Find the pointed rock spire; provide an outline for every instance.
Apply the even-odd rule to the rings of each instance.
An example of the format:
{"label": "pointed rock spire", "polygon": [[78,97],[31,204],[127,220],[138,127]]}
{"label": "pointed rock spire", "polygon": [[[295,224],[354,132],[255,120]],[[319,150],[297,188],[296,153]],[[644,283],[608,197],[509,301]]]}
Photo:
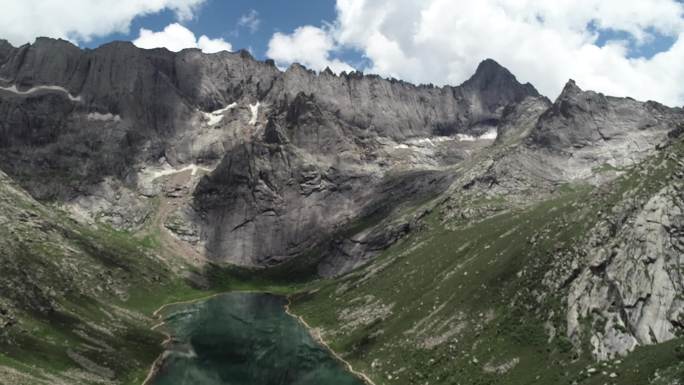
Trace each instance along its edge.
{"label": "pointed rock spire", "polygon": [[476,78],[489,78],[500,75],[513,77],[510,71],[491,58],[488,58],[480,62],[473,77]]}
{"label": "pointed rock spire", "polygon": [[536,89],[530,83],[521,84],[510,71],[492,59],[486,59],[479,64],[475,73],[472,77],[462,84],[461,87],[468,92],[474,92],[480,95],[480,99],[484,107],[489,111],[493,111],[502,106],[508,105],[513,102],[518,102],[529,96],[537,97],[541,96]]}
{"label": "pointed rock spire", "polygon": [[569,79],[565,85],[559,97],[560,98],[566,96],[573,96],[583,92],[583,91],[576,83],[573,79]]}
{"label": "pointed rock spire", "polygon": [[523,94],[530,96],[540,96],[537,90],[530,83],[521,84],[513,74],[506,68],[501,65],[493,59],[484,59],[478,66],[474,75],[463,84],[463,86],[469,87],[485,91],[503,92],[512,91],[516,93]]}

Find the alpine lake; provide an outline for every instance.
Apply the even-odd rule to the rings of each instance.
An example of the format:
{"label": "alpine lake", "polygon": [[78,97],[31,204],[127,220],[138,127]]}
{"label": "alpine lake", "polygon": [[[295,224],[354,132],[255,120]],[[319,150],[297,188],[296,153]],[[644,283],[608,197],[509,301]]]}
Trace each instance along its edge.
{"label": "alpine lake", "polygon": [[162,330],[171,336],[162,361],[155,375],[148,384],[155,385],[363,385],[364,381],[348,371],[344,364],[334,357],[329,350],[314,339],[306,328],[297,319],[286,312],[287,301],[284,297],[270,294],[233,292],[219,295],[198,302],[171,305],[164,308]]}

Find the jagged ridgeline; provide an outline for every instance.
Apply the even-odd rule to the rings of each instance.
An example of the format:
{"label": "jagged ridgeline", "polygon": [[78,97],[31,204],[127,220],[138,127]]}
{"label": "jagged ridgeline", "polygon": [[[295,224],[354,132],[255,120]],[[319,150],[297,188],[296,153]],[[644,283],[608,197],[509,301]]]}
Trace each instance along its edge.
{"label": "jagged ridgeline", "polygon": [[190,49],[175,54],[164,49],[144,50],[120,41],[85,51],[64,41],[42,38],[19,48],[0,40],[0,369],[0,384],[141,383],[160,350],[161,334],[150,330],[153,310],[165,303],[237,288],[291,293],[291,310],[318,329],[333,349],[376,384],[681,384],[684,377],[684,212],[684,110],[582,90],[571,80],[553,103],[493,60],[483,60],[469,80],[455,87],[420,86],[360,73],[312,72],[296,64],[282,72],[271,62],[256,61],[247,52],[206,54]]}

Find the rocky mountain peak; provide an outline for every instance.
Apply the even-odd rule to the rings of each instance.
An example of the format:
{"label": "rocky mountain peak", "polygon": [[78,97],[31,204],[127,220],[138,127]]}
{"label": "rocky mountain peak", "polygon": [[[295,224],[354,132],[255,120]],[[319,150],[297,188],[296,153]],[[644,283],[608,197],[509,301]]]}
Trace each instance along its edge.
{"label": "rocky mountain peak", "polygon": [[0,61],[4,61],[4,59],[7,55],[9,51],[13,50],[14,48],[9,41],[2,39],[0,39]]}
{"label": "rocky mountain peak", "polygon": [[[539,118],[532,139],[538,144],[551,149],[566,151],[581,151],[587,162],[595,162],[599,160],[613,164],[630,165],[642,159],[663,140],[667,132],[676,126],[677,114],[675,110],[669,110],[658,107],[651,102],[640,102],[630,98],[612,97],[597,92],[581,89],[574,80],[570,78],[552,106]],[[617,156],[616,148],[630,148],[629,157]]]}
{"label": "rocky mountain peak", "polygon": [[484,59],[478,66],[474,75],[462,85],[482,90],[499,90],[503,91],[509,89],[514,89],[519,90],[529,96],[539,96],[538,92],[530,83],[521,84],[513,74],[509,70],[492,59]]}
{"label": "rocky mountain peak", "polygon": [[286,73],[299,73],[303,74],[312,73],[314,72],[310,70],[301,64],[297,62],[294,62],[287,68]]}
{"label": "rocky mountain peak", "polygon": [[240,50],[236,52],[236,53],[240,55],[241,58],[251,60],[255,60],[251,53],[248,50],[244,49],[240,49]]}
{"label": "rocky mountain peak", "polygon": [[510,77],[514,77],[512,73],[506,68],[491,58],[487,58],[480,62],[473,77],[476,78],[491,78],[500,75]]}
{"label": "rocky mountain peak", "polygon": [[107,48],[110,49],[124,49],[137,48],[132,42],[128,41],[122,41],[116,40],[118,41],[114,41],[104,44],[98,48],[99,50]]}
{"label": "rocky mountain peak", "polygon": [[567,99],[567,98],[575,96],[582,93],[583,91],[576,83],[574,79],[569,79],[565,85],[558,98],[558,100]]}
{"label": "rocky mountain peak", "polygon": [[63,48],[70,47],[77,47],[72,43],[66,40],[60,38],[54,39],[56,38],[44,37],[37,37],[34,42],[34,43],[29,45],[37,48],[42,47],[59,47]]}
{"label": "rocky mountain peak", "polygon": [[320,73],[327,75],[334,75],[333,71],[331,70],[329,66],[326,66],[324,70]]}
{"label": "rocky mountain peak", "polygon": [[511,103],[517,103],[530,96],[539,97],[540,95],[533,85],[527,83],[521,84],[513,74],[507,69],[492,59],[486,59],[479,64],[474,75],[459,87],[464,91],[464,94],[477,94],[482,110],[488,112],[481,116],[481,118],[492,119],[498,119],[498,111]]}

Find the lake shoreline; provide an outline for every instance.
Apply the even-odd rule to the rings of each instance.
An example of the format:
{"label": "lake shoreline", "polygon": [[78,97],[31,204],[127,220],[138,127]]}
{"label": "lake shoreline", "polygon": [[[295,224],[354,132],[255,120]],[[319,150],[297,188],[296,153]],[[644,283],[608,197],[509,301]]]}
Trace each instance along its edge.
{"label": "lake shoreline", "polygon": [[285,313],[294,318],[307,330],[310,335],[317,343],[325,348],[332,356],[346,367],[347,371],[360,379],[368,385],[376,385],[367,375],[354,369],[352,365],[331,348],[327,342],[322,337],[320,333],[314,328],[309,325],[303,317],[294,313],[290,310],[291,300],[291,296],[286,296],[287,302],[285,306]]}
{"label": "lake shoreline", "polygon": [[287,302],[284,306],[284,310],[287,315],[297,320],[299,324],[305,328],[314,341],[327,350],[334,359],[343,364],[345,368],[348,372],[361,380],[368,385],[377,385],[365,374],[355,370],[352,365],[333,350],[317,331],[306,322],[303,317],[294,313],[290,310],[291,300],[291,295],[285,295],[264,291],[237,290],[210,294],[199,298],[188,300],[171,302],[164,304],[152,313],[152,317],[160,321],[160,322],[152,326],[150,330],[156,330],[163,334],[165,338],[161,344],[164,350],[155,360],[150,367],[148,374],[141,385],[150,385],[159,372],[170,352],[167,349],[168,345],[172,340],[173,336],[162,329],[166,324],[162,313],[167,307],[178,305],[188,305],[209,300],[218,296],[234,293],[247,293],[266,294],[283,297]]}
{"label": "lake shoreline", "polygon": [[[163,351],[152,364],[145,379],[141,385],[149,385],[151,381],[155,378],[167,357],[169,353],[166,346],[172,341],[172,336],[164,331],[159,330],[165,338],[161,345],[164,349]],[[163,317],[160,313],[167,307],[177,305],[190,304],[207,300],[223,294],[231,293],[229,291],[224,293],[216,293],[195,299],[182,301],[177,301],[164,304],[152,313],[152,317],[161,321],[161,322],[152,326],[151,330],[156,330],[164,326],[166,323],[163,319]]]}

